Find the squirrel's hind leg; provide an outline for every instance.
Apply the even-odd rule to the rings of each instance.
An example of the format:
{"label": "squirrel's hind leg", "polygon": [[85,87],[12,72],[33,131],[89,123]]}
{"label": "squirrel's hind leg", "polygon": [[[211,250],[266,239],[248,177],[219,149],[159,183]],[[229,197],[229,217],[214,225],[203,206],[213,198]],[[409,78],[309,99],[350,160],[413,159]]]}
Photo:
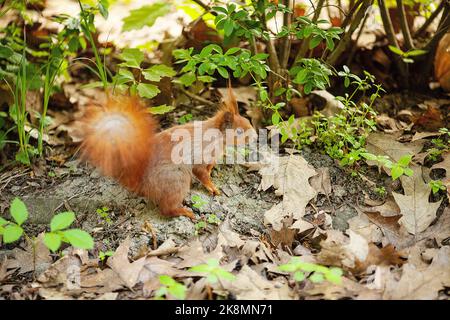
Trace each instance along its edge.
{"label": "squirrel's hind leg", "polygon": [[192,171],[194,175],[205,187],[212,195],[220,195],[220,191],[217,188],[212,181],[210,175],[213,167],[212,163],[208,165],[202,165],[194,166],[192,170]]}
{"label": "squirrel's hind leg", "polygon": [[195,218],[194,213],[190,210],[182,207],[180,208],[171,209],[161,210],[161,214],[165,216],[175,217],[180,216],[184,216],[190,218],[191,220],[195,220]]}

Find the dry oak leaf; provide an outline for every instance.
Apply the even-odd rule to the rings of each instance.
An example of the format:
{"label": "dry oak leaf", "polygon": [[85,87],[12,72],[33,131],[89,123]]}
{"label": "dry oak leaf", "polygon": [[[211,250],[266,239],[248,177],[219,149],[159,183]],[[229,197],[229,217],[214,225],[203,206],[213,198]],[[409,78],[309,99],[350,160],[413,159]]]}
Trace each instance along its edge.
{"label": "dry oak leaf", "polygon": [[138,281],[140,273],[144,266],[146,261],[145,256],[131,263],[129,262],[128,258],[128,254],[131,243],[131,240],[128,236],[119,246],[116,250],[113,256],[107,260],[107,265],[115,272],[128,288],[132,289]]}
{"label": "dry oak leaf", "polygon": [[[264,223],[272,225],[273,230],[280,231],[283,226],[283,218],[292,216],[296,221],[305,215],[305,208],[309,201],[315,197],[318,192],[309,184],[309,179],[317,174],[317,173],[307,162],[304,158],[298,155],[290,155],[283,157],[275,157],[271,163],[267,166],[262,168],[259,172],[262,177],[260,189],[266,190],[272,186],[276,189],[275,193],[283,197],[282,201],[275,205],[264,214]],[[291,227],[295,228],[295,224]]]}
{"label": "dry oak leaf", "polygon": [[434,258],[430,266],[424,270],[419,270],[415,265],[408,263],[403,266],[403,271],[400,280],[396,281],[392,274],[390,280],[386,282],[385,291],[383,295],[383,299],[388,299],[429,300],[438,298],[438,292],[446,287],[450,286],[450,246],[443,246]]}
{"label": "dry oak leaf", "polygon": [[[422,148],[425,141],[419,140],[413,142],[407,143],[402,143],[397,140],[401,133],[386,134],[377,132],[370,134],[367,139],[367,146],[366,148],[368,152],[377,155],[381,155],[388,156],[392,160],[397,161],[403,156],[407,154],[414,155],[421,151]],[[368,165],[372,165],[377,164],[372,161],[367,161]]]}
{"label": "dry oak leaf", "polygon": [[442,200],[432,203],[428,201],[431,189],[429,185],[424,182],[421,172],[422,170],[418,167],[413,167],[414,173],[413,177],[402,177],[401,179],[405,194],[402,194],[393,192],[393,196],[399,207],[402,216],[399,220],[399,224],[403,226],[411,234],[415,235],[426,230],[436,217],[436,212],[440,205]]}
{"label": "dry oak leaf", "polygon": [[271,282],[252,269],[248,265],[244,265],[237,275],[235,280],[231,282],[225,281],[222,284],[224,289],[235,295],[238,300],[244,299],[251,300],[268,300],[291,299],[293,298],[288,285],[280,281],[272,280]]}

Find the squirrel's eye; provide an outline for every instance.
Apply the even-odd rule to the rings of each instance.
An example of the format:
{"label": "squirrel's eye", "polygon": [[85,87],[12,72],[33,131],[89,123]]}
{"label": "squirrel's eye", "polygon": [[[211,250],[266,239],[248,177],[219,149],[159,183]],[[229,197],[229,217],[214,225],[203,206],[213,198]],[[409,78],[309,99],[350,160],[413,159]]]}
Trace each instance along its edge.
{"label": "squirrel's eye", "polygon": [[242,135],[244,132],[245,131],[241,128],[238,128],[236,129],[237,135]]}

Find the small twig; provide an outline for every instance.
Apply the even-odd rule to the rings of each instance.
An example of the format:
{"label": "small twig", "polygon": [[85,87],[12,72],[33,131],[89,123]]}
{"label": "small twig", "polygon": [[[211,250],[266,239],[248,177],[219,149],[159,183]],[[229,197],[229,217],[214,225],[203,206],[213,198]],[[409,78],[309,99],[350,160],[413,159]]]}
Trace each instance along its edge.
{"label": "small twig", "polygon": [[[367,15],[366,10],[371,5],[373,0],[364,0],[362,4],[356,14],[349,28],[342,39],[341,39],[336,47],[326,60],[328,64],[333,65],[336,63],[342,54],[347,48],[351,41],[351,37],[354,32],[357,28],[363,21],[364,17]],[[363,27],[361,24],[361,28]]]}
{"label": "small twig", "polygon": [[426,31],[429,26],[439,14],[442,10],[444,7],[447,0],[442,0],[438,7],[436,9],[424,23],[413,35],[414,38],[416,38],[420,36]]}
{"label": "small twig", "polygon": [[203,98],[202,97],[192,93],[188,91],[181,87],[178,89],[184,94],[190,98],[194,100],[198,101],[204,104],[212,107],[216,107],[216,104]]}
{"label": "small twig", "polygon": [[357,44],[364,30],[365,25],[368,19],[369,15],[367,13],[364,18],[361,24],[360,29],[358,33],[355,41],[355,45],[352,48],[348,58],[347,61],[346,65],[349,66],[351,63],[356,52],[358,48]]}
{"label": "small twig", "polygon": [[209,12],[214,15],[217,15],[217,13],[213,11],[211,11],[211,7],[208,5],[204,3],[200,0],[191,0],[194,2],[204,9],[205,11]]}

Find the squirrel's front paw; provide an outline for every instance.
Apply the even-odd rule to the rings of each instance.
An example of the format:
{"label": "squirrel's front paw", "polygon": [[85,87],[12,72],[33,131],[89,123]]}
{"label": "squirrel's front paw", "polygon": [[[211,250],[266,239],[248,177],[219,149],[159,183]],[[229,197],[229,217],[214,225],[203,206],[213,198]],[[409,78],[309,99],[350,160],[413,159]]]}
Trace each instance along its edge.
{"label": "squirrel's front paw", "polygon": [[216,196],[220,195],[221,194],[219,190],[213,185],[211,185],[207,187],[207,189],[211,195]]}

